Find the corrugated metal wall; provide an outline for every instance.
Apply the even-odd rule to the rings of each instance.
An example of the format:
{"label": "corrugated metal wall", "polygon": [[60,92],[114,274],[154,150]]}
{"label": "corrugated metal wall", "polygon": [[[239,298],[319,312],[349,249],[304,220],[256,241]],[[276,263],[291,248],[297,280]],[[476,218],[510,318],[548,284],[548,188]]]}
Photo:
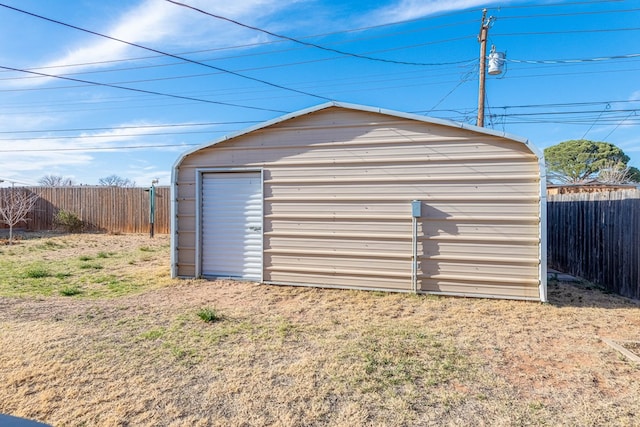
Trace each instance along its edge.
{"label": "corrugated metal wall", "polygon": [[411,291],[412,238],[411,200],[421,200],[423,204],[418,226],[418,290],[451,294],[539,299],[539,160],[523,143],[460,129],[381,114],[334,107],[286,121],[195,152],[182,161],[177,174],[177,270],[179,275],[189,276],[195,273],[195,207],[196,169],[209,167],[224,168],[241,167],[264,168],[264,278],[265,282]]}

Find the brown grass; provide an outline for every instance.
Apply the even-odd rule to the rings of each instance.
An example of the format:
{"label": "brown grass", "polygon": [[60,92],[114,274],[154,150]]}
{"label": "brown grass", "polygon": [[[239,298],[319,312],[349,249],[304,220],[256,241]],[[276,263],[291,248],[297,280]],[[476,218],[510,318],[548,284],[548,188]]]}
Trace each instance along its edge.
{"label": "brown grass", "polygon": [[[60,236],[20,242],[20,246],[43,245],[47,239],[67,239],[66,257],[77,257],[78,253],[96,254],[117,246],[119,253],[137,254],[144,262],[122,255],[120,264],[107,265],[120,277],[156,277],[125,295],[97,296],[87,293],[72,297],[27,295],[0,297],[0,411],[61,426],[102,425],[206,426],[323,425],[335,426],[516,425],[634,426],[640,418],[640,368],[600,341],[600,336],[622,342],[640,339],[640,304],[584,285],[550,284],[550,304],[270,286],[226,281],[169,280],[167,238],[163,235],[152,242],[144,236]],[[216,322],[205,322],[197,314],[208,307],[223,317]],[[39,252],[40,257],[60,256],[59,251]]]}

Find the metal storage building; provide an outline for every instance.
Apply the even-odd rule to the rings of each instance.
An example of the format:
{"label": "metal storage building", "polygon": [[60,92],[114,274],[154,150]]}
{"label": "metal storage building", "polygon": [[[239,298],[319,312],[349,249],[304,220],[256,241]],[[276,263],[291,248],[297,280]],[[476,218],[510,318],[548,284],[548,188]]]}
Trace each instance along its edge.
{"label": "metal storage building", "polygon": [[172,175],[172,276],[177,277],[226,277],[275,284],[433,293],[447,295],[504,298],[546,301],[546,201],[544,160],[541,152],[526,140],[474,126],[364,106],[331,102],[284,116],[184,153],[175,163]]}

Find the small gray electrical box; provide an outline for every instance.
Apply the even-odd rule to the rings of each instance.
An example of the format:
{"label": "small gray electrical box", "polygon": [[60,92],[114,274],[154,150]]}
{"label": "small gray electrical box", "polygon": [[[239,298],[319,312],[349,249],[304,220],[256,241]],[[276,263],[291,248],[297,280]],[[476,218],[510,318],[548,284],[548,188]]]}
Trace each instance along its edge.
{"label": "small gray electrical box", "polygon": [[421,208],[422,202],[418,200],[414,200],[411,202],[412,216],[417,218],[420,217],[421,217]]}

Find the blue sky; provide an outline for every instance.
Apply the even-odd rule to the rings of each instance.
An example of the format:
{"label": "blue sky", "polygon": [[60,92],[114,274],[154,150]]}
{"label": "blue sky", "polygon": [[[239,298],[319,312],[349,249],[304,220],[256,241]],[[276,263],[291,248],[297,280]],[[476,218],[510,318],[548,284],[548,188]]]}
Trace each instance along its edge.
{"label": "blue sky", "polygon": [[[290,112],[331,100],[354,103],[476,124],[479,44],[477,40],[483,7],[493,19],[487,44],[507,54],[504,74],[487,77],[486,127],[525,137],[542,149],[565,140],[582,138],[615,143],[632,158],[630,164],[640,168],[640,1],[515,1],[490,2],[477,0],[420,1],[238,0],[225,2],[206,0],[179,0],[205,12],[335,51],[286,40],[163,0],[66,0],[0,0],[0,40],[0,170],[0,179],[19,184],[35,184],[44,174],[71,177],[76,183],[97,184],[99,178],[115,174],[147,187],[155,177],[168,186],[171,167],[179,154],[193,147]],[[63,25],[68,24],[138,45],[133,46]]]}

